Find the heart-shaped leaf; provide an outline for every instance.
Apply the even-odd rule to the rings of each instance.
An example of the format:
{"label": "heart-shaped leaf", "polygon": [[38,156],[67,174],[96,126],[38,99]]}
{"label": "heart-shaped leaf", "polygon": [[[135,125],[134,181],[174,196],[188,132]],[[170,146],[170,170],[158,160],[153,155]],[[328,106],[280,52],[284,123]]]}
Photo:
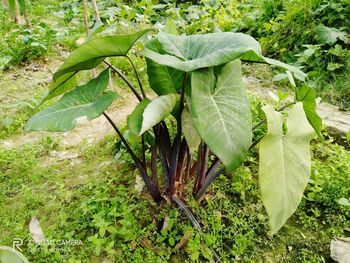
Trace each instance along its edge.
{"label": "heart-shaped leaf", "polygon": [[35,114],[27,123],[25,127],[26,131],[40,130],[55,131],[66,131],[74,128],[79,117],[85,117],[89,120],[99,117],[112,102],[117,97],[116,93],[109,91],[103,94],[103,91],[107,88],[109,77],[109,69],[105,69],[97,78],[91,80],[86,84],[78,87],[72,91],[67,93],[55,104]]}
{"label": "heart-shaped leaf", "polygon": [[141,54],[159,64],[171,67],[186,72],[191,72],[197,69],[221,65],[237,59],[245,60],[255,62],[264,62],[276,66],[282,67],[294,73],[297,78],[303,80],[306,76],[303,72],[296,68],[276,60],[263,57],[261,53],[261,48],[258,42],[251,36],[241,33],[225,32],[186,36],[183,35],[179,36],[162,32],[157,37],[162,50],[161,52],[147,48]]}
{"label": "heart-shaped leaf", "polygon": [[261,56],[261,49],[259,43],[253,38],[251,36],[240,33],[236,33],[226,32],[206,34],[202,35],[180,36],[160,32],[157,39],[161,45],[164,55],[146,48],[142,53],[145,56],[160,64],[172,67],[185,72],[190,72],[200,68],[202,68],[224,64],[235,59],[243,56],[247,59],[259,60]]}
{"label": "heart-shaped leaf", "polygon": [[241,165],[251,144],[252,136],[251,112],[245,86],[242,81],[241,63],[239,59],[229,63],[224,66],[216,79],[213,68],[198,70],[192,73],[192,91],[191,100],[192,108],[191,112],[194,125],[200,136],[209,147],[221,160],[228,170],[233,170]]}
{"label": "heart-shaped leaf", "polygon": [[301,200],[304,191],[309,179],[311,167],[311,160],[309,144],[314,133],[313,129],[308,122],[303,109],[303,104],[299,101],[289,113],[286,123],[287,132],[284,135],[283,128],[283,117],[281,113],[276,111],[270,106],[265,106],[262,108],[267,117],[268,131],[265,137],[261,140],[259,148],[259,181],[261,189],[262,200],[269,216],[269,222],[272,234],[276,233],[296,210]]}
{"label": "heart-shaped leaf", "polygon": [[149,29],[145,29],[132,34],[120,35],[112,35],[97,37],[85,42],[70,54],[70,55],[65,61],[54,75],[54,81],[62,75],[69,72],[90,69],[95,67],[102,62],[105,57],[114,56],[125,56],[139,38],[149,31]]}

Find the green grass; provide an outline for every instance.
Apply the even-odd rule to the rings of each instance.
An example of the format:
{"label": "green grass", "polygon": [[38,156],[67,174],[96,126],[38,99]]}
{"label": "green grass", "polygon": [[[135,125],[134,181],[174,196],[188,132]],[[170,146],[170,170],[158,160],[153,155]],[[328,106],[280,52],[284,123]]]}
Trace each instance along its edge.
{"label": "green grass", "polygon": [[[70,3],[66,2],[48,1],[36,1],[28,4],[29,14],[33,26],[29,30],[24,24],[17,25],[10,20],[9,12],[0,5],[0,33],[2,37],[0,40],[0,52],[2,56],[0,59],[0,70],[4,70],[27,62],[33,59],[41,57],[46,57],[53,50],[59,46],[62,48],[69,50],[76,47],[76,40],[80,37],[84,36],[84,27],[82,21],[81,5],[77,2]],[[71,14],[72,10],[76,10],[74,14]],[[23,16],[21,18],[23,23]]]}
{"label": "green grass", "polygon": [[[214,249],[224,262],[240,261],[245,262],[324,262],[329,260],[329,244],[331,239],[345,234],[343,230],[350,222],[350,208],[337,203],[340,198],[349,198],[350,180],[350,153],[342,147],[334,144],[330,140],[312,144],[314,155],[311,179],[302,202],[296,213],[279,233],[271,238],[268,234],[267,217],[259,197],[256,153],[253,152],[244,166],[231,175],[222,176],[217,180],[200,205],[191,200],[188,201],[204,229],[203,237],[194,231],[186,217],[180,213],[178,209],[164,204],[160,207],[155,206],[147,194],[140,194],[134,189],[136,172],[129,157],[125,153],[116,161],[112,158],[115,150],[113,137],[109,136],[96,145],[83,145],[78,150],[81,155],[77,160],[50,160],[50,150],[60,151],[65,150],[58,141],[48,137],[32,145],[26,145],[20,149],[0,150],[0,168],[1,191],[0,201],[1,219],[0,236],[1,244],[11,246],[13,237],[19,237],[25,239],[24,253],[32,262],[99,262],[103,256],[118,262],[179,262],[206,261],[210,256],[210,251]],[[28,244],[31,238],[27,227],[32,216],[37,216],[47,239],[75,239],[83,241],[83,245],[75,246],[64,246],[65,251],[53,253],[45,250],[45,246],[41,246],[41,252],[32,252],[40,246]],[[186,235],[190,236],[188,245],[179,251],[174,246]],[[167,231],[160,231],[165,215],[171,218]]]}
{"label": "green grass", "polygon": [[0,106],[0,116],[4,116],[4,118],[0,120],[0,139],[4,139],[15,134],[22,133],[25,122],[37,111],[36,107],[37,107],[47,91],[51,77],[51,72],[53,68],[57,67],[61,60],[57,53],[52,53],[51,58],[46,60],[42,59],[37,59],[33,61],[29,67],[22,67],[14,69],[10,69],[0,74],[0,80],[2,87],[2,91],[0,95],[0,101],[2,102]]}

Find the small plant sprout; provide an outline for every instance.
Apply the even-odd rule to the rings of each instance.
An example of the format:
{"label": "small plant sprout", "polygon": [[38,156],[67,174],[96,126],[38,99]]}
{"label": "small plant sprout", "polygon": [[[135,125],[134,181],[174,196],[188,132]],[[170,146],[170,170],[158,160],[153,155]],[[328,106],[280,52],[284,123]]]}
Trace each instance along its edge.
{"label": "small plant sprout", "polygon": [[[104,115],[117,133],[126,150],[132,158],[145,184],[146,189],[157,204],[166,200],[178,205],[186,214],[198,230],[200,226],[185,204],[190,192],[198,202],[220,174],[234,171],[244,163],[247,154],[255,145],[259,145],[259,178],[262,200],[268,214],[272,234],[276,233],[294,212],[300,202],[310,174],[311,162],[309,143],[316,132],[320,137],[321,121],[315,111],[315,91],[307,85],[307,76],[297,68],[263,56],[258,42],[251,36],[240,33],[225,32],[186,36],[161,32],[148,38],[152,30],[143,30],[132,34],[118,35],[97,35],[80,46],[69,56],[54,75],[46,101],[63,94],[59,101],[35,114],[26,124],[25,131],[65,131],[75,128],[77,119],[84,116],[89,120]],[[266,104],[262,109],[266,116],[260,123],[253,125],[247,91],[242,79],[241,62],[254,63],[265,63],[285,69],[295,92],[295,100],[278,109]],[[107,88],[111,70],[122,79],[139,102],[127,119],[128,133],[140,138],[141,153],[137,154],[130,143],[105,110],[118,98],[118,94]],[[145,48],[138,54],[146,59],[149,85],[157,96],[151,99],[145,91],[142,79],[129,53],[137,41],[143,41]],[[125,58],[129,62],[138,83],[133,83],[106,58],[119,56]],[[77,86],[77,77],[82,70],[100,69],[103,63],[106,68],[96,77],[83,85]],[[267,134],[253,142],[253,131],[267,122]],[[149,160],[144,156],[150,156]]]}

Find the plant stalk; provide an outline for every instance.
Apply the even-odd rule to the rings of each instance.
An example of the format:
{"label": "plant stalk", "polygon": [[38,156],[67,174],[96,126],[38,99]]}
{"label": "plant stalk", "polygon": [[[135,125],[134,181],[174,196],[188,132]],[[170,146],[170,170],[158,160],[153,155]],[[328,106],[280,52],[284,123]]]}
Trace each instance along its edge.
{"label": "plant stalk", "polygon": [[82,4],[84,17],[84,23],[86,31],[87,37],[89,34],[89,16],[86,0],[82,0]]}
{"label": "plant stalk", "polygon": [[142,82],[134,63],[133,62],[129,56],[126,56],[130,63],[133,69],[137,79],[140,90],[142,94],[143,98],[147,98],[146,94],[143,88]]}
{"label": "plant stalk", "polygon": [[96,21],[101,22],[101,21],[98,8],[96,1],[97,0],[91,0],[93,8],[94,14],[94,18],[95,16]]}
{"label": "plant stalk", "polygon": [[205,180],[203,185],[196,194],[195,197],[196,200],[199,200],[211,184],[214,180],[215,178],[221,174],[225,173],[225,168],[220,168],[222,169],[213,170],[209,173],[208,174]]}
{"label": "plant stalk", "polygon": [[104,112],[103,114],[112,126],[120,138],[126,149],[132,158],[136,165],[145,183],[147,190],[151,195],[156,202],[159,203],[162,199],[162,198],[153,188],[152,183],[147,173],[146,169],[138,158],[132,150],[131,148],[124,137],[111,118]]}
{"label": "plant stalk", "polygon": [[[170,187],[169,174],[169,163],[167,155],[167,151],[165,145],[165,143],[166,139],[163,139],[167,136],[164,136],[164,132],[162,129],[162,123],[156,125],[153,129],[155,136],[156,144],[158,148],[158,150],[160,154],[159,156],[162,168],[162,172],[164,177],[165,187],[167,189],[171,188]],[[169,151],[170,153],[170,148]]]}
{"label": "plant stalk", "polygon": [[186,184],[187,184],[189,180],[191,167],[193,159],[192,153],[188,152],[190,151],[188,149],[186,164],[185,173],[185,177],[183,179],[185,183]]}
{"label": "plant stalk", "polygon": [[[277,111],[280,112],[289,107],[295,104],[296,104],[296,102],[292,102],[290,103],[289,103],[278,109]],[[259,127],[267,121],[267,119],[266,118],[262,120],[254,126],[253,127],[252,129],[253,131]]]}
{"label": "plant stalk", "polygon": [[161,196],[159,186],[157,168],[157,149],[156,145],[153,145],[151,148],[151,178],[155,193],[158,195],[156,196]]}
{"label": "plant stalk", "polygon": [[[177,194],[173,194],[171,197],[174,202],[175,202],[188,218],[196,230],[200,232],[202,235],[203,231],[199,223],[192,212],[178,196]],[[211,250],[216,262],[222,262],[218,255],[217,255],[215,251]],[[200,244],[205,245],[203,241],[203,236]]]}
{"label": "plant stalk", "polygon": [[169,175],[170,189],[167,189],[168,193],[172,194],[175,190],[174,188],[175,180],[179,157],[181,142],[182,129],[181,120],[181,114],[183,110],[184,106],[184,97],[185,89],[187,78],[187,72],[184,76],[182,83],[182,86],[180,98],[180,107],[179,116],[176,117],[177,123],[177,134],[175,137],[172,147],[171,152],[171,156],[169,162]]}
{"label": "plant stalk", "polygon": [[195,183],[193,189],[193,195],[195,195],[197,193],[199,184],[200,176],[201,169],[203,160],[203,142],[202,140],[198,147],[197,161],[196,172],[196,176]]}
{"label": "plant stalk", "polygon": [[121,72],[110,63],[108,61],[104,60],[103,62],[111,68],[118,76],[122,78],[124,82],[128,85],[131,90],[140,102],[141,100],[142,102],[142,98],[133,85],[122,72]]}
{"label": "plant stalk", "polygon": [[180,178],[183,171],[184,164],[188,150],[188,147],[185,139],[183,138],[181,142],[180,148],[179,151],[177,165],[175,173],[175,175],[172,179],[171,188],[171,194],[177,193],[176,192],[176,187],[178,182],[180,182]]}
{"label": "plant stalk", "polygon": [[169,164],[169,175],[170,189],[166,189],[169,194],[172,192],[174,182],[175,182],[176,169],[177,167],[179,157],[179,153],[181,142],[181,135],[178,134],[175,138],[174,141],[172,148],[171,158]]}
{"label": "plant stalk", "polygon": [[141,149],[142,153],[141,154],[142,162],[145,168],[147,166],[146,161],[146,155],[145,157],[146,148],[144,134],[142,134],[141,137]]}
{"label": "plant stalk", "polygon": [[178,196],[177,194],[174,194],[171,196],[173,201],[176,203],[189,219],[196,230],[202,231],[202,229],[199,223],[196,219],[192,212],[190,210]]}
{"label": "plant stalk", "polygon": [[198,186],[197,191],[201,188],[204,183],[206,177],[207,167],[208,160],[209,154],[209,149],[206,144],[203,144],[203,160],[201,164],[201,167],[199,177],[199,182]]}

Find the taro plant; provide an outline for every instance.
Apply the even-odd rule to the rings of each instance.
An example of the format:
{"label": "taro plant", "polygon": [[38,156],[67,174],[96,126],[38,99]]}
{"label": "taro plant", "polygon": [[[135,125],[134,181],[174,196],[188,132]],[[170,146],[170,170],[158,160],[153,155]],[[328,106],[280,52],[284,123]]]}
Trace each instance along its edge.
{"label": "taro plant", "polygon": [[[306,75],[295,67],[262,56],[259,44],[253,37],[240,33],[225,32],[190,36],[162,33],[146,38],[152,30],[143,30],[132,34],[96,36],[79,47],[70,55],[54,75],[49,93],[44,101],[65,94],[58,102],[35,114],[26,125],[25,130],[67,131],[75,127],[77,118],[85,116],[89,120],[104,115],[113,127],[133,160],[144,181],[146,189],[157,204],[165,200],[175,203],[186,213],[196,228],[201,229],[192,213],[185,205],[186,193],[192,192],[195,199],[200,200],[215,178],[222,173],[231,172],[243,164],[249,150],[259,143],[260,161],[259,173],[262,199],[268,214],[272,233],[277,232],[296,209],[301,199],[309,178],[311,162],[309,144],[315,130],[320,136],[321,121],[315,112],[315,91],[306,85]],[[277,110],[267,105],[262,108],[267,117],[253,127],[252,123],[251,111],[246,89],[242,79],[241,61],[255,63],[265,63],[285,69],[295,91],[295,101]],[[130,143],[105,111],[118,96],[113,90],[107,90],[110,71],[115,72],[125,83],[140,102],[127,119],[129,134],[140,138],[141,152],[138,156]],[[144,40],[144,47],[140,54],[146,59],[149,85],[158,96],[152,99],[145,91],[138,71],[133,61],[128,55],[135,43]],[[105,59],[116,56],[125,57],[130,63],[138,81],[136,86],[121,71]],[[105,68],[98,76],[81,86],[77,86],[76,77],[82,70],[93,69],[104,63]],[[253,142],[253,130],[267,121],[268,130],[265,136]],[[298,80],[300,87],[296,87],[294,78]],[[147,152],[150,160],[145,159]]]}

